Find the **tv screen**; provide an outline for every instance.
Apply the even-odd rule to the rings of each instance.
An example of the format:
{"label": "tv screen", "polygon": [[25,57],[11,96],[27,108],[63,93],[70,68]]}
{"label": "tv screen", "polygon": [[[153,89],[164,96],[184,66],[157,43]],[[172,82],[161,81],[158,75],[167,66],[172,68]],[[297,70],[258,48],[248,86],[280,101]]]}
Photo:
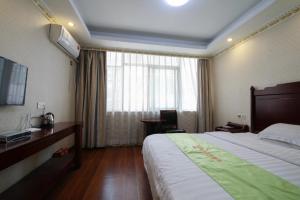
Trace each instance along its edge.
{"label": "tv screen", "polygon": [[0,56],[0,105],[24,105],[25,101],[27,74],[28,68],[25,66],[14,62],[8,59],[4,58]]}

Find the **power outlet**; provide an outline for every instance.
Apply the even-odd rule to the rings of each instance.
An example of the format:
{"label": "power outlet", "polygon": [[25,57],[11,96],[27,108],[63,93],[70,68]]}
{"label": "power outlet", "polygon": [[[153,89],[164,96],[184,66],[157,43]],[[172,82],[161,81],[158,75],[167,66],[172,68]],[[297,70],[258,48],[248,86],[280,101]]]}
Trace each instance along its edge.
{"label": "power outlet", "polygon": [[45,110],[46,108],[46,103],[44,102],[37,102],[37,109],[41,109]]}

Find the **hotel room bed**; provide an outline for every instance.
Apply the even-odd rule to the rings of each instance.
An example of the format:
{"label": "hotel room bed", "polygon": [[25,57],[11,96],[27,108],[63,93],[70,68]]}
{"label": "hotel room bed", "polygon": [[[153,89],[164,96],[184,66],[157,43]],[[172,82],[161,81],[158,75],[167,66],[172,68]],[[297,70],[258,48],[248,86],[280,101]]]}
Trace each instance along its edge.
{"label": "hotel room bed", "polygon": [[[233,134],[222,132],[210,132],[203,134],[191,134],[192,136],[230,153],[230,154],[258,167],[290,183],[297,188],[296,197],[292,199],[298,199],[300,187],[300,126],[297,126],[296,135],[298,139],[298,145],[294,145],[266,139],[261,139],[261,134],[252,134],[260,132],[271,125],[280,123],[300,125],[300,82],[283,84],[261,90],[257,90],[251,87],[251,133],[239,133]],[[192,161],[167,135],[161,134],[157,134],[146,137],[143,146],[143,150],[144,165],[147,172],[153,196],[154,199],[169,200],[197,200],[195,199],[215,200],[234,199],[214,178],[210,176]],[[260,188],[252,185],[252,189],[258,190],[263,193],[269,193]],[[279,134],[289,135],[289,128]],[[259,199],[268,199],[266,197]],[[280,187],[279,192],[281,193]]]}
{"label": "hotel room bed", "polygon": [[[153,196],[154,199],[175,200],[193,200],[197,199],[216,200],[233,199],[224,189],[190,160],[166,135],[160,134],[156,134],[146,138],[143,147],[143,153],[145,168],[147,172]],[[213,132],[204,134],[193,134],[197,137],[202,138],[211,143],[229,152],[238,157],[256,165],[300,187],[300,150],[288,145],[282,145],[268,141],[260,140],[255,134],[247,133],[230,134],[223,132]]]}

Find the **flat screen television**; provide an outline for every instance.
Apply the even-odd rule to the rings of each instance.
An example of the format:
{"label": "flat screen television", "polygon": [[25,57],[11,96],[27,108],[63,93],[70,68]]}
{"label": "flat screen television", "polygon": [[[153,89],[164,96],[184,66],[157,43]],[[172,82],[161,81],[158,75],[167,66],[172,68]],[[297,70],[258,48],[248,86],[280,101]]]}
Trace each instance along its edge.
{"label": "flat screen television", "polygon": [[0,56],[0,106],[7,105],[24,105],[25,103],[26,88],[27,76],[28,68],[25,66],[14,62],[10,60]]}

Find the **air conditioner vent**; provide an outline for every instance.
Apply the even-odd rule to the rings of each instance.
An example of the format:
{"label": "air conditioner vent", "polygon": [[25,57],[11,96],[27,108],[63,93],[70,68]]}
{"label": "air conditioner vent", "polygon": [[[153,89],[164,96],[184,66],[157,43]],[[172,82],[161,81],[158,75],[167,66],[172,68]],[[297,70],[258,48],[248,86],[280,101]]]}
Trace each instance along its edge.
{"label": "air conditioner vent", "polygon": [[76,58],[79,56],[80,48],[79,44],[76,41],[68,31],[61,25],[55,24],[51,24],[50,27],[50,40],[66,53],[74,58]]}

